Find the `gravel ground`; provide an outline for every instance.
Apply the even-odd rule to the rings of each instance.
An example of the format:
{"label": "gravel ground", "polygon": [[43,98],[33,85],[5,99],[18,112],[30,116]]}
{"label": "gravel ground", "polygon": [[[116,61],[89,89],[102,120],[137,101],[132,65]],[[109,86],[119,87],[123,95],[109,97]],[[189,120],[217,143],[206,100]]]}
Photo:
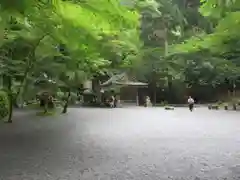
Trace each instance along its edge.
{"label": "gravel ground", "polygon": [[193,113],[189,112],[187,108],[177,108],[173,111],[167,111],[161,108],[148,108],[128,107],[130,108],[109,109],[72,108],[67,115],[42,119],[30,116],[24,115],[15,118],[14,124],[0,124],[0,180],[227,180],[240,179],[240,112],[210,111],[205,108],[197,108]]}

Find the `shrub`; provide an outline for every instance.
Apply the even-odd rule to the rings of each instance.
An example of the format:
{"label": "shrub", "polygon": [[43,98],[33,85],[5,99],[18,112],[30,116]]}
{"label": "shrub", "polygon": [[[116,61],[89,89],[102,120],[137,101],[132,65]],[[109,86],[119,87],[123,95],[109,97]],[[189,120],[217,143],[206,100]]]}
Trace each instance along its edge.
{"label": "shrub", "polygon": [[78,99],[78,95],[77,94],[72,92],[69,100],[69,104],[72,104],[73,105],[74,103],[75,105]]}
{"label": "shrub", "polygon": [[215,110],[218,110],[219,109],[219,105],[217,104],[213,104],[211,108]]}
{"label": "shrub", "polygon": [[59,90],[56,94],[56,98],[60,100],[62,100],[66,97],[65,96],[64,92],[60,91]]}
{"label": "shrub", "polygon": [[223,103],[220,99],[216,104],[216,105],[221,106]]}
{"label": "shrub", "polygon": [[167,106],[168,104],[168,102],[166,101],[162,101],[160,104],[160,106]]}
{"label": "shrub", "polygon": [[208,105],[208,109],[211,110],[212,108],[212,106],[210,105]]}
{"label": "shrub", "polygon": [[208,105],[208,109],[211,110],[218,110],[219,109],[219,105],[217,104],[211,104],[213,105]]}
{"label": "shrub", "polygon": [[4,91],[0,90],[0,119],[2,119],[6,117],[9,113],[9,103],[8,94]]}
{"label": "shrub", "polygon": [[233,110],[237,110],[237,106],[234,102],[233,105]]}
{"label": "shrub", "polygon": [[224,106],[224,109],[227,110],[228,110],[228,105]]}

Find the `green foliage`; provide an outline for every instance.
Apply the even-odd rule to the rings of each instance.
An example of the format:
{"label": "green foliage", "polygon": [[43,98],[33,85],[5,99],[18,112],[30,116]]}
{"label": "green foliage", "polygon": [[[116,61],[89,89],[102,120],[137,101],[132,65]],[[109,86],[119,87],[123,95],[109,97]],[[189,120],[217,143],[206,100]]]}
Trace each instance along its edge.
{"label": "green foliage", "polygon": [[[117,0],[112,0],[111,2],[97,1],[86,3],[74,2],[57,0],[59,1],[50,1],[44,4],[34,1],[36,8],[32,8],[31,6],[24,6],[24,12],[29,15],[26,18],[16,14],[17,24],[23,24],[24,28],[17,32],[17,34],[10,31],[7,35],[15,37],[20,36],[26,38],[35,39],[42,36],[47,37],[40,40],[43,45],[41,49],[45,52],[49,51],[51,47],[56,47],[57,43],[61,43],[65,45],[70,52],[70,55],[77,59],[81,58],[83,60],[94,61],[90,64],[96,66],[100,62],[101,52],[99,52],[101,45],[99,42],[103,36],[117,36],[121,34],[121,29],[125,29],[126,32],[129,29],[135,29],[138,25],[138,14],[119,5]],[[96,58],[100,61],[95,61]],[[18,10],[17,6],[15,10]],[[43,39],[49,39],[46,41]],[[4,18],[8,17],[3,16]]]}
{"label": "green foliage", "polygon": [[162,107],[168,106],[168,102],[166,101],[162,101],[159,105]]}
{"label": "green foliage", "polygon": [[239,10],[240,4],[240,2],[237,0],[220,0],[222,1],[216,0],[201,0],[202,4],[201,8],[200,9],[201,13],[205,16],[209,16],[215,18],[220,18],[228,13],[232,11]]}
{"label": "green foliage", "polygon": [[76,104],[76,103],[78,99],[78,98],[77,94],[72,92],[70,97],[69,102],[71,104]]}
{"label": "green foliage", "polygon": [[0,93],[0,119],[2,119],[6,117],[9,113],[9,105],[8,94],[6,92],[1,90]]}
{"label": "green foliage", "polygon": [[186,60],[184,72],[185,79],[185,83],[195,90],[200,89],[203,87],[221,88],[222,90],[231,89],[238,84],[240,71],[239,60],[239,52],[240,47],[239,40],[239,28],[240,10],[239,12],[240,5],[239,1],[231,0],[225,0],[221,1],[215,0],[202,0],[201,3],[200,11],[205,20],[212,26],[212,30],[210,32],[207,26],[199,31],[197,31],[185,40],[180,43],[174,44],[169,47],[170,56],[174,55],[175,56],[182,57]]}
{"label": "green foliage", "polygon": [[[73,0],[64,0],[44,1],[30,0],[16,1],[2,0],[0,4],[0,76],[6,76],[10,78],[12,83],[3,83],[8,89],[16,94],[17,99],[26,100],[34,98],[34,93],[43,90],[56,94],[57,99],[66,100],[64,93],[71,92],[77,92],[82,83],[88,79],[98,78],[103,75],[126,71],[132,73],[140,80],[147,82],[154,88],[163,88],[171,93],[178,87],[190,87],[194,90],[204,88],[218,88],[228,80],[232,86],[239,79],[240,65],[238,58],[240,54],[239,32],[238,34],[240,18],[239,9],[240,5],[237,0],[227,0],[219,1],[215,0],[201,1],[200,12],[196,11],[200,5],[198,0],[189,1],[167,0],[137,0],[131,1],[107,0],[91,0],[87,1]],[[44,77],[46,81],[56,82],[38,85],[35,81]],[[70,103],[74,102],[77,97],[76,94],[70,96]],[[185,94],[183,89],[179,95]]]}
{"label": "green foliage", "polygon": [[62,100],[63,100],[65,96],[64,92],[60,91],[59,90],[56,94],[56,98]]}
{"label": "green foliage", "polygon": [[[0,4],[0,76],[7,75],[11,80],[12,84],[3,84],[16,94],[16,101],[22,101],[34,98],[34,92],[41,90],[45,91],[56,92],[59,87],[65,92],[69,90],[74,91],[79,88],[83,81],[92,77],[98,73],[105,73],[118,68],[127,68],[131,65],[131,61],[137,60],[141,43],[139,39],[139,28],[140,24],[139,19],[139,14],[136,8],[124,6],[117,0],[112,0],[108,1],[102,0],[92,0],[87,2],[83,2],[79,0],[72,0],[68,1],[60,0],[43,2],[34,0],[26,1],[10,1],[2,0]],[[51,88],[49,88],[49,83],[39,85],[35,82],[43,77],[44,75],[46,81],[50,80],[56,82],[51,84]]]}
{"label": "green foliage", "polygon": [[208,1],[204,0],[200,10],[201,13],[209,18],[217,18],[217,24],[214,28],[214,33],[208,34],[203,32],[195,35],[191,38],[185,42],[176,46],[174,46],[171,50],[172,53],[186,53],[200,51],[207,49],[215,53],[224,54],[222,53],[231,52],[233,47],[238,50],[239,46],[235,47],[232,43],[235,40],[239,39],[239,34],[238,30],[240,27],[240,12],[239,10],[240,6],[240,2],[236,0],[226,0],[222,1],[214,0],[210,0]]}

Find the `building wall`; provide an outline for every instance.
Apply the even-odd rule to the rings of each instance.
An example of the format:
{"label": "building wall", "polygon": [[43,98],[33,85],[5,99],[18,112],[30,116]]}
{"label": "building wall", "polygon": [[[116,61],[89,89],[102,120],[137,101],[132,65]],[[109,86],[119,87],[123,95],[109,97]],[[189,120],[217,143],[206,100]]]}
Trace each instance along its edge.
{"label": "building wall", "polygon": [[129,87],[122,87],[120,91],[120,97],[121,101],[128,102],[136,102],[137,88],[128,86]]}

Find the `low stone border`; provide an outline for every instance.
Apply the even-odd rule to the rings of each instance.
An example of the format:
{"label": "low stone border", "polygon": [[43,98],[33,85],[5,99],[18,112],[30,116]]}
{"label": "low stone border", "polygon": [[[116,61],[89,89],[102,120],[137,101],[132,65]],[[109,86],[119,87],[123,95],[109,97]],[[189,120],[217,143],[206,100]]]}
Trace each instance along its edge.
{"label": "low stone border", "polygon": [[170,106],[165,106],[164,109],[167,110],[174,110],[174,107]]}
{"label": "low stone border", "polygon": [[234,111],[238,110],[238,105],[236,104],[229,105],[227,104],[221,104],[223,105],[219,104],[221,105],[215,104],[210,104],[209,106],[208,104],[208,109],[211,110],[217,110],[221,109],[228,110],[234,110]]}

